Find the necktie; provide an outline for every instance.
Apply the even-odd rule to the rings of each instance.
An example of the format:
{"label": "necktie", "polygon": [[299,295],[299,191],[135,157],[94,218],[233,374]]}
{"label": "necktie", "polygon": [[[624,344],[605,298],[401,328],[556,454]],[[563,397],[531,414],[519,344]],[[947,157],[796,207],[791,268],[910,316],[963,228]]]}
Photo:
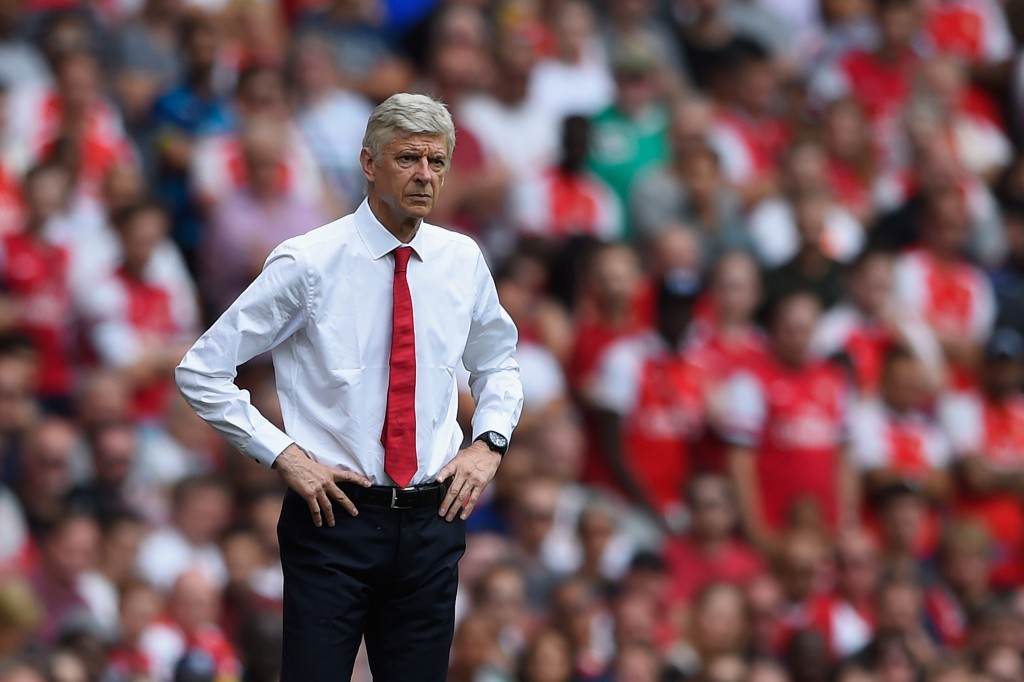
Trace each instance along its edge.
{"label": "necktie", "polygon": [[393,321],[386,414],[381,439],[385,453],[385,472],[401,487],[407,487],[417,470],[415,395],[416,379],[415,336],[412,302],[407,279],[407,267],[412,251],[411,247],[404,246],[394,249],[395,264],[393,292]]}

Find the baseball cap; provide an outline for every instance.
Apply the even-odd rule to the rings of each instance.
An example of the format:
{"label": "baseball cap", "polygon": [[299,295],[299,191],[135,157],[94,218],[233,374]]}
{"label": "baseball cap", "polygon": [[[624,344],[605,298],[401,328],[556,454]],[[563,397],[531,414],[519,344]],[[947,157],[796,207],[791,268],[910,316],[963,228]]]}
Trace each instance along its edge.
{"label": "baseball cap", "polygon": [[990,360],[1005,359],[1017,361],[1024,361],[1024,339],[1018,331],[1008,328],[996,329],[989,339],[985,348],[985,357]]}

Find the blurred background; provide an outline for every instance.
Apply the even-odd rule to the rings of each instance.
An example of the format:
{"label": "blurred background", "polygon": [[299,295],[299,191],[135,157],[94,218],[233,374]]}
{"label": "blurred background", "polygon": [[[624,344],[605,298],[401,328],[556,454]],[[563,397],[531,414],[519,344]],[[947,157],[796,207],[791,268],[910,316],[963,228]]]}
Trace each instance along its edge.
{"label": "blurred background", "polygon": [[[526,401],[522,421],[493,485],[469,522],[450,679],[454,682],[658,682],[1024,682],[1024,51],[1024,1],[1002,0],[0,0],[0,682],[272,682],[278,678],[282,581],[275,528],[283,490],[277,475],[235,454],[192,413],[174,391],[171,370],[197,335],[253,280],[274,245],[352,211],[361,200],[360,142],[371,108],[395,91],[425,92],[449,104],[459,131],[452,167],[432,221],[475,237],[485,250],[502,302],[518,325]],[[239,381],[266,416],[281,425],[270,358],[259,357],[240,369]],[[462,376],[464,430],[474,405]],[[370,679],[362,659],[355,680]]]}

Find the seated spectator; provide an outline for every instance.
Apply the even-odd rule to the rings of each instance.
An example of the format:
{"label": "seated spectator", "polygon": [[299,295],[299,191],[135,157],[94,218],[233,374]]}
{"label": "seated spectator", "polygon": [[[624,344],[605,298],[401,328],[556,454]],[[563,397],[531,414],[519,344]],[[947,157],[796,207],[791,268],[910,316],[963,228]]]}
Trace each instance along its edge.
{"label": "seated spectator", "polygon": [[782,163],[779,194],[768,196],[753,207],[748,219],[748,228],[759,260],[768,268],[778,267],[796,256],[801,246],[796,203],[806,197],[817,197],[817,202],[823,204],[823,230],[819,238],[821,251],[831,259],[843,263],[851,262],[864,246],[864,230],[854,217],[830,195],[827,182],[827,158],[822,147],[813,141],[802,141],[790,146]]}
{"label": "seated spectator", "polygon": [[664,548],[663,554],[671,576],[671,597],[674,602],[686,605],[707,585],[714,582],[727,582],[731,584],[744,585],[764,570],[762,558],[745,543],[736,537],[739,521],[735,490],[727,479],[717,474],[704,473],[693,476],[686,485],[686,503],[691,521],[686,535],[669,539]]}
{"label": "seated spectator", "polygon": [[919,487],[904,481],[899,481],[877,490],[872,500],[873,509],[877,512],[879,536],[885,562],[891,575],[911,577],[918,580],[927,580],[934,569],[934,562],[937,549],[935,541],[935,527],[930,515],[930,507]]}
{"label": "seated spectator", "polygon": [[29,580],[22,576],[6,573],[0,581],[0,661],[10,661],[20,654],[29,651],[32,644],[37,641],[38,631],[45,617],[44,609]]}
{"label": "seated spectator", "polygon": [[751,243],[741,220],[741,208],[737,194],[725,184],[718,151],[708,144],[712,108],[708,102],[699,99],[685,101],[674,108],[670,130],[672,157],[666,165],[653,168],[639,176],[632,189],[630,209],[635,217],[639,236],[649,240],[670,224],[683,223],[693,227],[701,237],[702,257],[702,270],[706,270],[723,250],[751,248]]}
{"label": "seated spectator", "polygon": [[840,660],[857,652],[870,641],[877,623],[877,609],[876,596],[881,580],[882,565],[876,542],[864,531],[852,531],[840,537],[835,548],[836,575],[834,588],[829,592],[822,594],[818,602],[815,629],[824,636],[830,654],[834,660]]}
{"label": "seated spectator", "polygon": [[66,502],[68,508],[93,516],[103,527],[121,517],[135,514],[152,518],[161,518],[160,512],[152,510],[161,506],[161,501],[156,491],[140,486],[130,479],[138,446],[138,438],[135,428],[128,424],[109,424],[91,433],[88,438],[92,463],[92,475],[90,480],[73,488],[68,495]]}
{"label": "seated spectator", "polygon": [[573,667],[578,677],[596,677],[606,671],[612,657],[614,644],[608,636],[611,623],[609,614],[596,585],[584,578],[576,577],[566,580],[557,586],[551,594],[549,605],[552,625],[566,635],[571,643],[574,659]]}
{"label": "seated spectator", "polygon": [[240,679],[241,668],[232,645],[217,624],[219,605],[219,592],[200,571],[186,571],[177,577],[168,598],[165,616],[147,626],[139,638],[140,649],[152,664],[153,676],[157,682],[175,682],[174,668],[184,655],[192,651],[200,651],[212,658],[217,679],[234,680]]}
{"label": "seated spectator", "polygon": [[534,477],[524,481],[520,494],[512,500],[515,506],[512,512],[511,535],[513,545],[512,554],[526,580],[527,601],[532,609],[539,609],[545,602],[549,593],[555,586],[558,576],[551,566],[548,554],[552,543],[548,539],[554,534],[557,507],[561,486],[553,480]]}
{"label": "seated spectator", "polygon": [[681,490],[690,469],[689,442],[698,435],[704,424],[703,404],[698,377],[681,354],[692,311],[695,291],[693,282],[677,282],[667,279],[662,282],[657,301],[658,317],[655,328],[618,342],[610,348],[602,362],[590,399],[602,411],[599,416],[607,475],[603,483],[664,522],[671,524],[681,511]]}
{"label": "seated spectator", "polygon": [[[591,169],[612,188],[621,206],[630,206],[630,196],[635,179],[646,169],[659,165],[667,159],[667,140],[668,116],[659,101],[658,74],[664,65],[655,47],[644,37],[636,36],[628,42],[623,42],[611,56],[610,64],[615,81],[615,102],[592,118],[593,134],[589,163]],[[628,239],[636,235],[635,227],[628,216],[621,236]]]}
{"label": "seated spectator", "polygon": [[990,539],[985,526],[973,521],[958,521],[945,526],[940,545],[939,560],[939,580],[926,593],[926,609],[936,629],[939,643],[945,647],[958,648],[966,642],[968,625],[976,614],[986,607],[995,596],[991,584],[992,561],[990,557]]}
{"label": "seated spectator", "polygon": [[829,208],[829,199],[823,193],[815,192],[803,195],[793,201],[792,208],[799,245],[795,255],[781,265],[769,271],[765,279],[766,293],[769,303],[797,291],[814,291],[824,311],[834,306],[842,296],[842,267],[827,251],[827,219]]}
{"label": "seated spectator", "polygon": [[82,579],[95,565],[98,558],[100,537],[100,528],[90,516],[67,514],[57,518],[41,537],[39,566],[30,576],[32,587],[44,610],[44,619],[37,634],[41,642],[53,644],[62,633],[62,629],[70,619],[83,616],[97,618],[96,605],[90,602],[82,584]]}
{"label": "seated spectator", "polygon": [[208,304],[211,315],[218,316],[258,274],[272,249],[286,239],[306,232],[327,222],[327,216],[318,202],[289,189],[282,179],[288,175],[289,156],[295,152],[287,146],[287,137],[279,124],[267,119],[249,120],[241,136],[241,172],[244,180],[231,188],[225,187],[211,202],[213,206],[207,233],[200,245],[201,280],[208,294]]}
{"label": "seated spectator", "polygon": [[556,247],[572,237],[589,237],[604,241],[613,241],[622,234],[623,211],[618,199],[603,181],[588,171],[586,161],[591,143],[591,123],[587,118],[575,115],[564,119],[561,132],[561,155],[556,164],[547,168],[538,175],[515,186],[512,198],[513,204],[512,211],[517,227],[525,236],[536,237]]}
{"label": "seated spectator", "polygon": [[[873,651],[878,651],[879,644],[895,639],[919,666],[927,666],[936,660],[939,651],[930,626],[942,628],[943,624],[935,620],[936,613],[927,603],[921,587],[915,580],[897,577],[883,583],[878,593],[878,624],[875,637],[857,658],[870,657]],[[871,670],[870,659],[867,664]]]}
{"label": "seated spectator", "polygon": [[854,99],[840,99],[829,104],[825,111],[822,127],[823,143],[827,157],[827,181],[829,191],[836,201],[860,223],[867,224],[873,216],[872,182],[877,166],[877,151],[873,144],[865,116],[859,104]]}
{"label": "seated spectator", "polygon": [[216,587],[223,586],[226,576],[222,555],[215,542],[228,523],[231,499],[225,486],[215,478],[195,477],[182,480],[173,490],[171,525],[154,532],[147,537],[139,551],[138,570],[141,576],[165,593],[170,590],[181,575],[190,570],[199,571],[210,584]]}
{"label": "seated spectator", "polygon": [[501,654],[505,660],[517,660],[528,640],[534,620],[527,608],[526,597],[526,584],[522,572],[513,564],[499,564],[480,577],[475,586],[473,599],[474,613],[487,619],[496,632]]}
{"label": "seated spectator", "polygon": [[492,680],[502,682],[513,679],[506,674],[510,659],[503,654],[500,647],[500,631],[496,624],[484,616],[473,613],[461,620],[456,629],[453,641],[450,667],[447,679],[451,682],[474,682],[478,680]]}
{"label": "seated spectator", "polygon": [[956,508],[961,518],[972,518],[985,524],[993,542],[994,584],[1000,587],[1018,586],[1024,578],[1024,510],[1020,504],[1024,493],[1024,402],[1021,386],[1024,378],[1024,340],[1015,330],[1001,329],[994,333],[987,344],[981,369],[979,390],[946,395],[940,405],[940,415],[960,462],[960,475]]}
{"label": "seated spectator", "polygon": [[142,581],[134,580],[126,583],[120,588],[119,607],[120,616],[118,638],[110,653],[108,672],[131,679],[133,675],[153,675],[153,660],[141,649],[141,638],[146,629],[156,622],[163,609],[163,599],[152,586]]}
{"label": "seated spectator", "polygon": [[617,341],[640,331],[643,323],[636,304],[643,283],[640,263],[634,250],[622,243],[597,246],[590,254],[585,265],[576,313],[573,348],[568,368],[569,377],[573,387],[585,400],[592,388],[601,360],[609,348]]}
{"label": "seated spectator", "polygon": [[71,472],[72,454],[77,443],[78,433],[66,422],[55,419],[49,419],[35,425],[28,435],[20,456],[20,470],[15,489],[18,495],[26,522],[33,536],[39,538],[51,524],[58,522],[64,514],[66,497],[75,484]]}
{"label": "seated spectator", "polygon": [[558,7],[553,18],[553,29],[556,45],[555,57],[538,61],[530,86],[530,97],[546,104],[558,118],[593,115],[607,107],[613,99],[614,85],[598,41],[596,19],[589,3],[572,1],[564,3]]}
{"label": "seated spectator", "polygon": [[744,652],[748,639],[747,607],[743,591],[735,585],[714,582],[707,585],[697,594],[688,619],[686,640],[692,649],[689,673],[710,673],[710,668],[720,659],[740,655]]}
{"label": "seated spectator", "polygon": [[717,104],[710,136],[712,145],[719,153],[724,177],[737,191],[744,206],[753,206],[774,193],[777,186],[776,168],[778,160],[789,141],[789,132],[775,114],[772,106],[778,84],[770,53],[756,41],[743,37],[737,37],[723,50],[716,77],[719,81],[716,94]]}
{"label": "seated spectator", "polygon": [[932,196],[927,213],[928,219],[919,248],[905,254],[897,261],[895,273],[895,290],[897,298],[914,314],[928,323],[939,343],[950,366],[950,382],[954,388],[967,388],[975,383],[973,373],[977,366],[983,344],[991,332],[995,319],[995,301],[990,282],[983,272],[962,255],[969,236],[964,201],[959,193],[951,191]]}
{"label": "seated spectator", "polygon": [[876,395],[880,386],[885,355],[895,345],[902,345],[922,362],[927,371],[930,389],[940,389],[944,376],[944,360],[937,342],[928,326],[894,297],[894,257],[886,252],[867,249],[851,264],[846,282],[844,299],[824,315],[816,331],[813,344],[816,355],[831,359],[843,353],[851,365],[856,387],[860,396],[869,398]]}
{"label": "seated spectator", "polygon": [[521,659],[517,679],[521,682],[572,682],[577,679],[574,673],[574,665],[572,644],[568,636],[556,629],[551,628],[540,631],[531,640]]}
{"label": "seated spectator", "polygon": [[[747,252],[734,251],[723,253],[712,269],[708,296],[706,302],[710,312],[706,319],[698,319],[693,323],[686,353],[687,361],[697,368],[701,378],[702,390],[710,425],[721,425],[725,385],[734,372],[756,366],[767,351],[767,344],[763,333],[753,320],[755,312],[760,304],[762,292],[761,275],[756,262]],[[726,445],[715,427],[705,430],[694,452],[694,466],[697,471],[726,472]]]}
{"label": "seated spectator", "polygon": [[822,71],[811,85],[817,99],[827,102],[851,96],[864,110],[873,124],[900,110],[909,98],[913,76],[921,60],[913,40],[920,27],[920,16],[912,0],[874,0],[874,18],[879,32],[873,47],[851,50],[841,57],[833,68]]}
{"label": "seated spectator", "polygon": [[66,249],[50,244],[45,238],[43,232],[48,220],[63,210],[68,192],[69,176],[61,166],[47,164],[36,167],[27,173],[24,183],[27,206],[27,216],[23,231],[5,235],[0,240],[0,278],[5,297],[15,306],[14,329],[31,339],[40,354],[41,370],[37,378],[37,392],[50,411],[67,412],[74,375],[72,340],[73,336],[72,297],[68,276],[69,254]]}
{"label": "seated spectator", "polygon": [[156,261],[159,247],[168,232],[168,218],[160,206],[149,202],[124,207],[113,219],[119,238],[122,261],[112,274],[94,285],[94,289],[87,296],[87,320],[90,327],[92,346],[104,365],[121,368],[134,390],[133,415],[137,421],[151,422],[163,419],[172,391],[172,372],[196,334],[196,319],[191,315],[185,318],[175,315],[187,311],[194,313],[191,289],[173,290],[147,277]]}
{"label": "seated spectator", "polygon": [[754,543],[764,548],[782,528],[793,525],[820,530],[839,527],[856,519],[855,478],[845,453],[847,412],[845,380],[837,366],[815,359],[810,352],[810,341],[821,312],[814,295],[799,292],[777,301],[771,314],[769,327],[771,354],[754,370],[738,372],[729,380],[723,436],[734,446],[729,455],[730,471],[737,488],[744,529]]}
{"label": "seated spectator", "polygon": [[932,508],[930,521],[937,532],[939,522],[939,514],[951,494],[951,473],[952,455],[949,441],[937,421],[928,411],[933,401],[922,363],[906,349],[896,346],[889,351],[884,360],[879,398],[861,403],[853,409],[851,417],[851,457],[854,465],[862,472],[865,496],[869,499],[888,486],[905,481],[919,488]]}
{"label": "seated spectator", "polygon": [[365,181],[358,160],[362,145],[362,134],[372,110],[370,103],[359,95],[339,86],[338,71],[331,44],[315,36],[307,36],[296,45],[292,57],[291,74],[296,82],[300,102],[297,123],[328,184],[333,199],[347,211],[355,208],[361,197]]}
{"label": "seated spectator", "polygon": [[[819,611],[822,588],[822,580],[827,556],[827,547],[819,536],[805,532],[798,531],[790,533],[782,538],[773,557],[772,571],[781,592],[781,600],[774,615],[777,628],[776,639],[772,644],[776,654],[791,650],[794,638],[801,634],[809,631],[821,637],[821,633],[814,630],[821,616]],[[828,657],[828,642],[822,638],[822,653]]]}

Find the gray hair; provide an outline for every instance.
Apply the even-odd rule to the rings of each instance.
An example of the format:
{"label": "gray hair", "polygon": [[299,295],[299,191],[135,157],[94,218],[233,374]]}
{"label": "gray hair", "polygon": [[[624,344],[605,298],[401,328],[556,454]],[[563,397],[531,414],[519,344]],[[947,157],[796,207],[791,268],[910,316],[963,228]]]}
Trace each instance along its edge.
{"label": "gray hair", "polygon": [[398,93],[390,97],[375,108],[368,121],[362,144],[377,163],[384,148],[398,135],[422,134],[443,137],[446,143],[447,153],[446,165],[450,163],[455,143],[455,126],[446,105],[425,95],[404,93]]}

